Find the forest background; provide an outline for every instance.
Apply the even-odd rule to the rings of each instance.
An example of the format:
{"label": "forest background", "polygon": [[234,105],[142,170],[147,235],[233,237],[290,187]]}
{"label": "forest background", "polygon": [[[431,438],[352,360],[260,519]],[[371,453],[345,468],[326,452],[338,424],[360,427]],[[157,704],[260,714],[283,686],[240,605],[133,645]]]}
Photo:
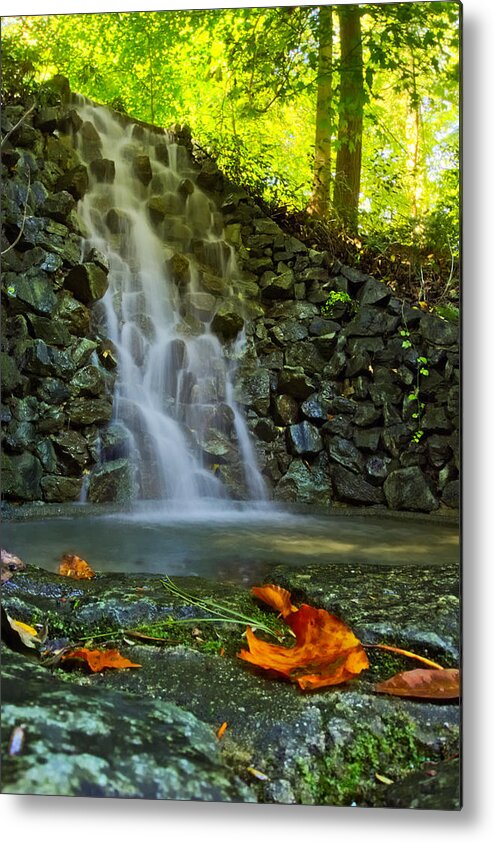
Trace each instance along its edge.
{"label": "forest background", "polygon": [[198,144],[212,155],[232,180],[248,189],[271,215],[311,245],[324,248],[395,286],[397,292],[456,320],[458,316],[459,238],[459,67],[460,6],[457,1],[379,4],[221,8],[83,15],[45,15],[4,19],[2,49],[4,97],[34,96],[39,83],[58,72],[69,78],[72,89],[138,119],[164,126],[187,122]]}

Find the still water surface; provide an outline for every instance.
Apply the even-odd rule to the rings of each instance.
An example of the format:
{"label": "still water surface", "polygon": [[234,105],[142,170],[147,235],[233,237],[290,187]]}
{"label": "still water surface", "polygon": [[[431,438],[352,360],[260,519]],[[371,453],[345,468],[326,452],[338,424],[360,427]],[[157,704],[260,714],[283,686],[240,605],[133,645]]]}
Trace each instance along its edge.
{"label": "still water surface", "polygon": [[194,519],[177,511],[123,515],[83,516],[3,523],[2,545],[29,563],[55,571],[63,553],[73,553],[84,558],[99,572],[156,573],[174,576],[198,576],[251,584],[268,573],[273,566],[281,563],[292,566],[316,563],[363,562],[386,565],[399,564],[425,565],[459,562],[458,526],[450,522],[440,523],[373,516],[339,515],[321,516],[283,512],[233,508],[219,512],[216,504],[215,511],[205,509]]}

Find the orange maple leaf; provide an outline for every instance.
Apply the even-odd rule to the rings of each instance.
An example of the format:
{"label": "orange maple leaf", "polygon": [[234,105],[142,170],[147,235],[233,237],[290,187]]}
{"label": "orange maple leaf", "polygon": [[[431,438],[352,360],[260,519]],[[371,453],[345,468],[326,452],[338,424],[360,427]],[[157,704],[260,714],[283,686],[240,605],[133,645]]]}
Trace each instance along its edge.
{"label": "orange maple leaf", "polygon": [[296,612],[297,608],[291,604],[291,595],[289,591],[279,586],[270,584],[259,587],[252,587],[251,591],[253,595],[257,597],[279,612],[283,618],[288,617],[292,612]]}
{"label": "orange maple leaf", "polygon": [[61,575],[78,579],[87,579],[92,578],[96,575],[87,562],[78,556],[70,554],[65,554],[62,559],[58,568],[59,575]]}
{"label": "orange maple leaf", "polygon": [[374,689],[379,693],[385,693],[405,697],[435,699],[457,699],[460,694],[460,677],[458,669],[417,669],[399,673],[387,680],[376,685]]}
{"label": "orange maple leaf", "polygon": [[83,660],[88,666],[91,672],[99,672],[106,668],[117,669],[132,667],[140,667],[140,664],[134,663],[120,655],[117,649],[100,650],[96,649],[92,650],[85,648],[79,648],[66,653],[61,658],[62,661],[73,660]]}
{"label": "orange maple leaf", "polygon": [[249,627],[246,634],[249,649],[238,652],[238,657],[264,669],[271,670],[297,683],[302,690],[312,690],[345,682],[368,667],[369,663],[363,646],[350,629],[340,620],[323,609],[319,609],[303,604],[298,610],[286,617],[286,621],[295,634],[296,642],[294,646],[289,648],[265,642],[257,638]]}

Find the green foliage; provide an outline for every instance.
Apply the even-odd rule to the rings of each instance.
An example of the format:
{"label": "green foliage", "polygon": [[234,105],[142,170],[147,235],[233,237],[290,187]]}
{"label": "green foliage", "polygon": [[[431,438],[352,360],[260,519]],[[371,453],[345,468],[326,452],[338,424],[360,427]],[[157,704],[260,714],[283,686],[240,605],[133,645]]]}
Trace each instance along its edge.
{"label": "green foliage", "polygon": [[331,291],[326,301],[321,307],[321,314],[325,316],[332,317],[335,311],[335,306],[338,304],[343,304],[352,303],[352,299],[348,293],[344,291]]}
{"label": "green foliage", "polygon": [[[324,39],[317,6],[272,7],[78,15],[54,15],[14,18],[4,28],[2,43],[4,97],[13,102],[33,93],[37,83],[58,72],[69,77],[72,89],[140,119],[166,126],[177,122],[190,124],[197,142],[216,157],[221,169],[269,205],[281,205],[297,212],[307,207],[312,193],[319,48]],[[427,295],[434,286],[449,296],[457,290],[459,239],[458,190],[458,34],[459,6],[455,3],[412,3],[361,4],[365,91],[359,235],[370,249],[382,256],[381,277],[393,278],[393,267],[407,267],[412,285]],[[338,26],[333,26],[332,96],[323,119],[332,136],[333,159],[338,145],[336,137],[341,88]],[[336,225],[331,209],[328,224]]]}

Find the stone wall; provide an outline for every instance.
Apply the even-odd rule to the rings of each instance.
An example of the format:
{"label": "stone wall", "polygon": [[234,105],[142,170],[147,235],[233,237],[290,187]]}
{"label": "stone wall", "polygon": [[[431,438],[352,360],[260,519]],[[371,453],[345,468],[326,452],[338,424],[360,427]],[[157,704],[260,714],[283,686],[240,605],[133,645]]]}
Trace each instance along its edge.
{"label": "stone wall", "polygon": [[[458,505],[459,348],[456,326],[397,299],[389,287],[292,238],[260,210],[251,197],[231,183],[191,140],[189,132],[176,128],[176,139],[187,148],[195,181],[221,211],[227,243],[235,249],[239,270],[230,293],[217,295],[214,272],[206,265],[204,288],[216,301],[212,328],[228,345],[245,320],[247,339],[237,364],[236,398],[245,411],[263,472],[275,500],[300,503],[373,505],[426,512]],[[5,499],[59,501],[79,498],[83,476],[101,458],[113,461],[113,487],[106,488],[104,466],[99,473],[105,490],[92,499],[123,499],[131,489],[123,458],[119,459],[118,429],[111,426],[111,398],[117,362],[108,341],[98,333],[90,308],[106,291],[107,266],[99,253],[81,254],[81,224],[74,209],[88,185],[88,174],[72,148],[71,133],[81,128],[78,114],[69,107],[67,89],[30,114],[7,139],[2,148],[2,298],[2,488]],[[9,133],[27,109],[6,106],[2,116],[2,133]],[[216,465],[230,489],[244,496],[227,463]]]}
{"label": "stone wall", "polygon": [[2,294],[1,369],[2,401],[2,492],[5,499],[20,501],[42,500],[52,502],[79,499],[84,475],[98,458],[97,443],[99,426],[111,420],[115,360],[108,344],[96,331],[90,307],[106,292],[108,267],[100,253],[82,254],[82,228],[76,212],[77,200],[83,196],[88,184],[87,174],[72,147],[71,133],[80,121],[75,111],[63,104],[64,91],[46,91],[44,106],[35,108],[19,123],[28,109],[23,106],[6,106],[1,113],[2,137]]}
{"label": "stone wall", "polygon": [[313,250],[287,234],[257,206],[247,194],[234,188],[208,159],[203,159],[202,183],[212,191],[225,218],[227,239],[236,247],[243,274],[243,296],[249,305],[248,344],[238,371],[237,399],[244,405],[250,429],[256,438],[259,458],[276,500],[294,503],[376,505],[397,509],[429,512],[444,506],[455,509],[459,502],[459,351],[457,326],[398,299],[389,286],[333,259],[329,253]]}

